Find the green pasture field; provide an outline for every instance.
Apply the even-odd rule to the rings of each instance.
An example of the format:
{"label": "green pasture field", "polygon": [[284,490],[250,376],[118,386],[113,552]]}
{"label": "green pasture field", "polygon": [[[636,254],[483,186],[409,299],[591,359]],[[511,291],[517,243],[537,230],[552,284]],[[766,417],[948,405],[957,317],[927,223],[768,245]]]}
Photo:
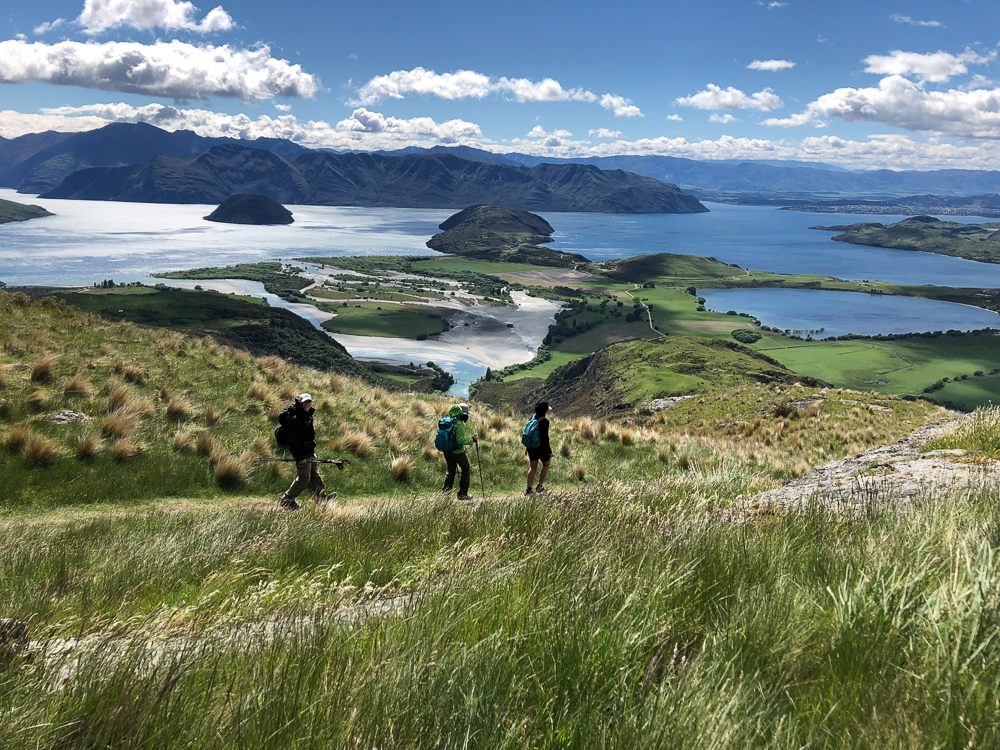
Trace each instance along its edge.
{"label": "green pasture field", "polygon": [[504,263],[483,261],[453,256],[440,256],[414,262],[412,266],[422,272],[432,276],[434,271],[457,272],[466,271],[489,275],[494,275],[502,273],[514,273],[524,271],[553,270],[549,267],[514,263]]}
{"label": "green pasture field", "polygon": [[[942,336],[931,338],[911,337],[894,341],[796,341],[766,332],[763,339],[752,346],[793,370],[825,380],[841,387],[875,391],[880,393],[920,395],[925,387],[944,377],[952,380],[965,374],[969,379],[927,395],[937,400],[948,400],[971,407],[1000,401],[1000,381],[994,376],[975,377],[976,370],[987,373],[1000,366],[1000,338],[989,334],[968,334],[960,337]],[[882,380],[887,383],[868,382]]]}
{"label": "green pasture field", "polygon": [[[356,335],[415,339],[420,335],[431,336],[447,330],[447,324],[444,317],[430,318],[431,310],[421,307],[398,305],[391,303],[360,303],[363,307],[330,307],[331,311],[336,312],[336,317],[324,322],[321,327],[332,332]],[[447,311],[436,310],[439,315],[447,315]],[[382,310],[374,309],[381,306]]]}

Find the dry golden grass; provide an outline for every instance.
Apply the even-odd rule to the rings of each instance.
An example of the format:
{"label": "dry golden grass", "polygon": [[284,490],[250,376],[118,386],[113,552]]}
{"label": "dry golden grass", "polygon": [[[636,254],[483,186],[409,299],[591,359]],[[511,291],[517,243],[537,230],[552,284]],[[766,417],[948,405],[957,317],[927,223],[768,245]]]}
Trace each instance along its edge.
{"label": "dry golden grass", "polygon": [[265,384],[258,381],[254,381],[246,393],[246,398],[263,402],[270,401],[272,397]]}
{"label": "dry golden grass", "polygon": [[363,431],[372,437],[379,437],[382,433],[384,426],[382,421],[374,418],[370,418],[365,420],[362,426]]}
{"label": "dry golden grass", "polygon": [[422,455],[425,460],[432,461],[436,460],[441,453],[432,445],[425,445],[422,450]]}
{"label": "dry golden grass", "polygon": [[50,394],[43,389],[38,389],[28,396],[27,403],[28,409],[36,412],[44,410],[48,405],[50,398]]}
{"label": "dry golden grass", "polygon": [[277,401],[273,401],[266,404],[267,415],[269,420],[272,422],[277,422],[280,414],[287,407],[282,403]]}
{"label": "dry golden grass", "polygon": [[206,432],[201,432],[196,436],[195,447],[196,451],[199,455],[210,456],[216,448],[216,441],[210,433]]}
{"label": "dry golden grass", "polygon": [[298,389],[291,385],[286,383],[286,384],[282,386],[279,392],[281,399],[287,400],[291,400],[299,395]]}
{"label": "dry golden grass", "polygon": [[78,437],[76,443],[76,457],[81,460],[89,460],[95,458],[99,453],[101,449],[101,440],[95,433],[86,433]]}
{"label": "dry golden grass", "polygon": [[224,489],[234,489],[246,483],[249,475],[249,462],[247,457],[241,456],[225,455],[217,460],[214,465],[214,474],[217,484]]}
{"label": "dry golden grass", "polygon": [[268,440],[259,437],[254,440],[249,452],[253,459],[270,456],[270,444]]}
{"label": "dry golden grass", "polygon": [[635,442],[636,436],[634,431],[628,428],[625,428],[620,431],[619,436],[622,445],[627,447],[632,445]]}
{"label": "dry golden grass", "polygon": [[571,443],[569,438],[563,440],[560,446],[560,454],[565,458],[572,458],[572,448]]}
{"label": "dry golden grass", "polygon": [[415,461],[408,455],[400,455],[391,462],[391,471],[396,482],[407,482],[412,476],[413,471],[415,467]]}
{"label": "dry golden grass", "polygon": [[173,397],[168,403],[166,409],[166,415],[168,419],[175,421],[189,420],[194,412],[192,405],[185,399],[178,397]]}
{"label": "dry golden grass", "polygon": [[119,439],[131,436],[138,429],[141,419],[140,413],[135,408],[122,408],[105,416],[101,422],[101,431],[107,437]]}
{"label": "dry golden grass", "polygon": [[360,458],[364,458],[373,454],[375,450],[374,445],[370,437],[365,432],[352,431],[340,436],[330,442],[330,449],[335,452],[349,451]]}
{"label": "dry golden grass", "polygon": [[117,411],[133,403],[133,395],[131,390],[126,386],[119,386],[112,391],[109,397],[109,410],[113,412]]}
{"label": "dry golden grass", "polygon": [[435,428],[433,424],[424,425],[424,423],[414,419],[406,419],[396,423],[396,429],[403,440],[411,442],[419,441],[426,436],[429,440]]}
{"label": "dry golden grass", "polygon": [[430,404],[420,399],[413,399],[410,404],[409,410],[414,416],[421,417],[426,417],[433,413],[433,409]]}
{"label": "dry golden grass", "polygon": [[50,355],[34,362],[30,370],[30,379],[32,382],[49,383],[54,379],[56,358]]}
{"label": "dry golden grass", "polygon": [[123,437],[113,441],[110,452],[115,461],[120,462],[124,462],[139,455],[141,448],[139,444],[133,439],[129,437]]}
{"label": "dry golden grass", "polygon": [[585,479],[587,472],[585,465],[581,463],[576,463],[572,468],[572,472],[574,476],[577,480],[582,481]]}
{"label": "dry golden grass", "polygon": [[399,453],[403,448],[402,438],[396,429],[391,429],[387,430],[384,438],[387,446],[392,453]]}
{"label": "dry golden grass", "polygon": [[670,460],[672,453],[672,449],[669,447],[661,447],[657,452],[657,456],[661,462],[666,463]]}
{"label": "dry golden grass", "polygon": [[139,368],[133,365],[127,366],[122,374],[123,379],[127,382],[141,386],[145,384],[147,378],[147,374]]}
{"label": "dry golden grass", "polygon": [[573,423],[573,428],[581,440],[589,442],[596,442],[599,438],[600,432],[598,426],[593,419],[588,417],[576,419]]}
{"label": "dry golden grass", "polygon": [[25,425],[19,424],[13,426],[4,436],[2,440],[2,444],[5,449],[12,453],[17,453],[21,452],[28,439],[34,435],[33,431]]}
{"label": "dry golden grass", "polygon": [[346,380],[343,376],[337,375],[331,375],[328,380],[327,385],[328,390],[332,393],[337,393],[343,390]]}
{"label": "dry golden grass", "polygon": [[89,382],[84,378],[77,374],[69,378],[65,381],[63,393],[66,398],[90,398],[92,394],[92,389]]}
{"label": "dry golden grass", "polygon": [[172,442],[172,449],[176,452],[183,452],[189,448],[196,432],[188,429],[182,429],[175,432]]}
{"label": "dry golden grass", "polygon": [[205,422],[209,425],[214,425],[220,421],[221,417],[221,413],[214,408],[216,407],[209,405],[205,411]]}
{"label": "dry golden grass", "polygon": [[[122,374],[126,368],[127,364],[124,359],[117,359],[113,366],[114,373],[118,374]],[[102,351],[103,353],[103,346]]]}
{"label": "dry golden grass", "polygon": [[28,437],[21,450],[22,455],[35,466],[42,467],[48,467],[55,463],[63,454],[62,448],[54,441],[46,437],[33,433]]}

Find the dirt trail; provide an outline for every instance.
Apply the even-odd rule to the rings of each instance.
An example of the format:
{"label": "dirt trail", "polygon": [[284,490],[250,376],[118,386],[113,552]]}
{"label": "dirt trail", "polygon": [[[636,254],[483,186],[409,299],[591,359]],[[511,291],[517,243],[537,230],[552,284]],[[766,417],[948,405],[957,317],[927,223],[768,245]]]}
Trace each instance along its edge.
{"label": "dirt trail", "polygon": [[922,452],[921,448],[928,443],[953,432],[968,416],[951,418],[922,427],[894,444],[875,448],[855,457],[833,462],[779,488],[742,499],[735,505],[736,509],[753,512],[781,508],[796,510],[817,502],[843,512],[861,512],[874,506],[891,502],[896,505],[906,505],[928,496],[932,492],[969,490],[998,492],[1000,488],[1000,461],[971,461],[962,450],[941,450]]}

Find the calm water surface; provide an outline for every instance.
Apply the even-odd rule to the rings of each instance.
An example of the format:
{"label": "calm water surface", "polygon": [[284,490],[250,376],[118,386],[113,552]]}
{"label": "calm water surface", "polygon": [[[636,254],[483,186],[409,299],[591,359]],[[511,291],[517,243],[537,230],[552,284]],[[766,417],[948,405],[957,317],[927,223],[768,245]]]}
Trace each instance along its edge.
{"label": "calm water surface", "polygon": [[813,335],[815,339],[851,333],[865,335],[993,328],[1000,328],[1000,314],[970,306],[924,299],[821,290],[769,289],[726,290],[699,290],[699,294],[707,299],[706,308],[718,312],[736,311],[749,313],[766,325],[780,329],[811,330],[826,329]]}

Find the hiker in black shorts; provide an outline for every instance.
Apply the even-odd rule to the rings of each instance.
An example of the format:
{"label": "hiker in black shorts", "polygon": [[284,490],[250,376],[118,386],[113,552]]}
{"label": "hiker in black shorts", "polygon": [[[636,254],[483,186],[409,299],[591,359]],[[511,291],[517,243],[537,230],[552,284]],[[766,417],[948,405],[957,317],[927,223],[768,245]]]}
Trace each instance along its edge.
{"label": "hiker in black shorts", "polygon": [[278,504],[282,509],[296,511],[301,507],[295,500],[306,488],[311,488],[315,501],[324,502],[336,498],[337,494],[325,492],[325,486],[315,461],[316,438],[313,423],[314,411],[311,394],[304,393],[295,398],[295,403],[289,411],[287,423],[288,437],[288,447],[295,461],[297,476]]}
{"label": "hiker in black shorts", "polygon": [[[553,454],[549,440],[549,421],[545,416],[549,409],[548,402],[539,402],[535,408],[535,416],[524,429],[522,441],[526,446],[527,454],[530,465],[527,475],[527,487],[525,495],[545,492],[544,481],[548,472]],[[537,486],[532,490],[532,484],[535,477],[539,460],[543,464],[538,480]]]}

